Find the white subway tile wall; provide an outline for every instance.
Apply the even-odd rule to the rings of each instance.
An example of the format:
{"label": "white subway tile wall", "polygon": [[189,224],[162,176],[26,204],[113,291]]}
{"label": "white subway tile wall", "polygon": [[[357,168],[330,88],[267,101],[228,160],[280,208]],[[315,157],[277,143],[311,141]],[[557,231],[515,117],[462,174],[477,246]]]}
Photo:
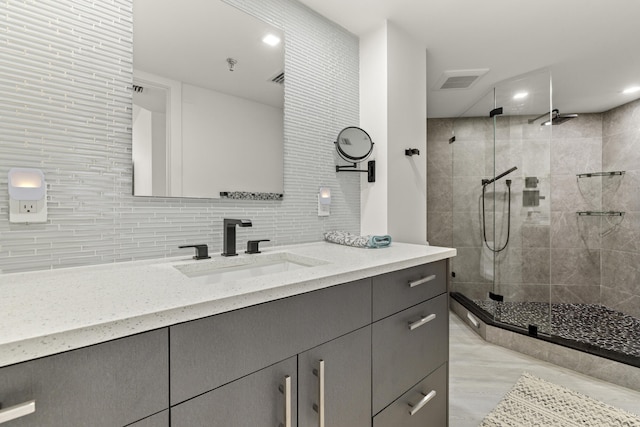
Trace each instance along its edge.
{"label": "white subway tile wall", "polygon": [[[132,30],[132,0],[39,0],[1,0],[0,5],[0,221],[0,272],[6,273],[166,257],[192,253],[176,248],[183,243],[207,243],[214,254],[221,251],[223,217],[250,218],[254,227],[238,229],[238,248],[248,239],[267,238],[272,246],[321,240],[323,231],[338,229],[358,233],[360,225],[360,174],[336,174],[333,141],[343,127],[359,124],[358,78],[359,73],[358,38],[297,2],[289,0],[228,0],[231,4],[284,30],[286,51],[284,201],[209,200],[131,197],[132,179],[131,142]],[[44,224],[9,224],[8,215],[7,171],[12,167],[33,167],[43,169],[48,186],[49,221]],[[318,218],[316,196],[319,186],[330,186],[332,193],[331,217]]]}

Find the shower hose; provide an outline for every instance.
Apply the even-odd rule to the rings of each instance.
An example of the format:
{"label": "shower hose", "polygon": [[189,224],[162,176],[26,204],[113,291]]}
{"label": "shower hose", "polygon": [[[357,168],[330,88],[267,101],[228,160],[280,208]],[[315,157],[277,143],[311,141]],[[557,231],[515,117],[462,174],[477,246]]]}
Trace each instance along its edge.
{"label": "shower hose", "polygon": [[[507,230],[507,238],[505,244],[500,248],[492,248],[490,247],[486,237],[485,209],[485,194],[486,184],[482,186],[482,220],[483,236],[484,242],[487,248],[493,252],[498,253],[504,250],[507,246],[509,242],[510,234],[510,230],[511,202],[511,180],[506,180],[506,184],[508,188],[508,207]],[[494,234],[495,232],[495,223],[494,225]],[[495,216],[495,210],[494,213]]]}

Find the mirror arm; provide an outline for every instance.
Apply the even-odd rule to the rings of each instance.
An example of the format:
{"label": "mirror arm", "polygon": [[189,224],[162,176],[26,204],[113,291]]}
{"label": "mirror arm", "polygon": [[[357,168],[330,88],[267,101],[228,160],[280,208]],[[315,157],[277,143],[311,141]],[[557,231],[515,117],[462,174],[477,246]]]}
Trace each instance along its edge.
{"label": "mirror arm", "polygon": [[375,160],[370,160],[367,164],[367,170],[356,169],[358,164],[354,163],[352,165],[348,165],[342,166],[336,165],[336,172],[363,172],[368,173],[368,182],[375,182]]}

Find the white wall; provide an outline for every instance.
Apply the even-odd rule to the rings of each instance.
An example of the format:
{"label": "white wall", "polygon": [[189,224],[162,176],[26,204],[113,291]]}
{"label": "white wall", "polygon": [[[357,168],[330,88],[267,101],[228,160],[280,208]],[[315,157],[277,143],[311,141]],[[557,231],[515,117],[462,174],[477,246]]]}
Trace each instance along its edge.
{"label": "white wall", "polygon": [[387,139],[388,127],[386,106],[388,102],[387,89],[388,80],[387,65],[387,27],[386,22],[366,35],[360,37],[360,127],[367,131],[374,142],[374,148],[370,159],[376,160],[376,183],[368,183],[366,173],[361,178],[361,201],[360,210],[362,235],[388,233],[388,217],[387,208],[388,204],[387,165]]}
{"label": "white wall", "polygon": [[[380,27],[361,37],[360,86],[361,126],[370,133],[376,145],[373,153],[376,161],[377,174],[375,183],[363,183],[361,194],[361,234],[390,234],[395,241],[422,244],[426,242],[426,49],[392,23],[385,21]],[[407,157],[403,152],[409,148],[420,149],[420,156]]]}
{"label": "white wall", "polygon": [[273,193],[283,193],[283,139],[283,109],[187,84],[183,84],[182,93],[183,100],[182,107],[182,156],[183,164],[190,167],[183,167],[183,197],[219,197],[220,191],[243,191]]}

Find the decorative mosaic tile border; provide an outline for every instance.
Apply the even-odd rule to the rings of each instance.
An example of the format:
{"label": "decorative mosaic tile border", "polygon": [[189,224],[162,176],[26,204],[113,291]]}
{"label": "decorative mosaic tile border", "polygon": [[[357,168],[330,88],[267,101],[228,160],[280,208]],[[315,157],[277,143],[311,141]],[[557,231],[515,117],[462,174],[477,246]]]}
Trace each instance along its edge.
{"label": "decorative mosaic tile border", "polygon": [[223,198],[241,200],[283,200],[283,193],[274,193],[252,192],[220,192],[220,197]]}

